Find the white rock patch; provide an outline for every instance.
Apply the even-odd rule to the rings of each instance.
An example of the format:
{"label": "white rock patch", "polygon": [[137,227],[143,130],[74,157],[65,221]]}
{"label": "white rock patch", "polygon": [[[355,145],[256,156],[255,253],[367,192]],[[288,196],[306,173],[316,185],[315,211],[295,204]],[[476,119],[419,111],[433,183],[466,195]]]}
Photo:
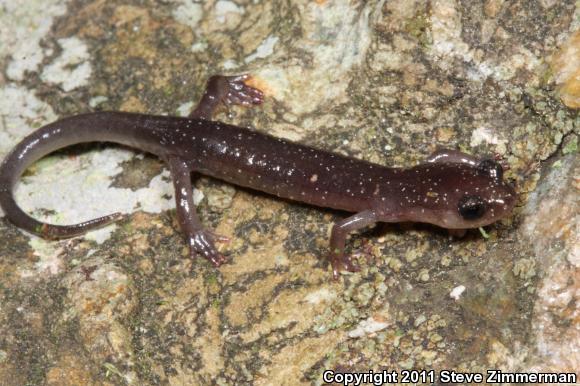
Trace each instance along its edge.
{"label": "white rock patch", "polygon": [[6,70],[6,74],[9,79],[18,81],[23,80],[25,73],[37,71],[43,59],[49,53],[40,47],[40,42],[49,32],[55,17],[62,16],[66,11],[66,5],[69,1],[57,0],[30,0],[24,1],[0,0],[0,39],[0,57],[11,57]]}
{"label": "white rock patch", "polygon": [[66,92],[70,91],[87,84],[92,72],[91,66],[89,60],[90,59],[88,49],[85,43],[76,37],[70,37],[72,38],[60,39],[57,41],[63,50],[62,54],[52,63],[45,67],[40,78],[45,82],[59,85]]}

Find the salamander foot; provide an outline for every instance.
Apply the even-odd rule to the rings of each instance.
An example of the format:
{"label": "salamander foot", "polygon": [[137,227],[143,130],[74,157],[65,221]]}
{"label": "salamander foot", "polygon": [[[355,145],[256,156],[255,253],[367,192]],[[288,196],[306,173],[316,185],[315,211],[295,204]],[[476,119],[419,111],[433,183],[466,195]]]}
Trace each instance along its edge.
{"label": "salamander foot", "polygon": [[360,272],[360,267],[356,258],[352,256],[346,255],[336,255],[330,257],[330,260],[333,271],[333,277],[336,281],[338,278],[340,273],[344,271],[351,272]]}
{"label": "salamander foot", "polygon": [[214,75],[208,80],[205,91],[197,107],[188,115],[192,118],[211,120],[217,109],[221,106],[237,105],[248,106],[263,104],[264,97],[263,92],[257,89],[244,83],[251,78],[247,73],[242,75],[232,76]]}
{"label": "salamander foot", "polygon": [[228,260],[224,255],[219,252],[215,246],[215,241],[226,241],[226,237],[215,235],[212,231],[203,230],[197,232],[192,236],[188,238],[190,252],[190,256],[193,258],[200,256],[208,260],[216,267],[222,266],[221,265]]}
{"label": "salamander foot", "polygon": [[247,74],[236,76],[215,76],[210,79],[210,83],[214,78],[218,78],[217,80],[220,84],[221,93],[224,94],[222,97],[225,104],[231,104],[247,106],[262,104],[264,96],[262,91],[250,86],[245,83],[246,80],[251,79],[251,76]]}

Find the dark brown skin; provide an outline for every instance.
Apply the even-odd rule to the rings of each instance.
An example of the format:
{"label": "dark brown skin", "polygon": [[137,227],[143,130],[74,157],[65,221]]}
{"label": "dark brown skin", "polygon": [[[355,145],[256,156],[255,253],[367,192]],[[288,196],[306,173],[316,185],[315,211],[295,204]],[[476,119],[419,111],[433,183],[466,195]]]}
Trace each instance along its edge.
{"label": "dark brown skin", "polygon": [[229,77],[213,76],[200,103],[188,118],[157,116],[116,112],[100,112],[69,117],[47,125],[28,136],[12,150],[0,167],[0,205],[11,222],[31,233],[53,239],[73,237],[118,220],[122,215],[117,213],[78,224],[66,226],[48,224],[37,221],[21,210],[14,200],[12,191],[20,176],[29,165],[51,152],[74,144],[86,142],[114,142],[156,154],[168,164],[174,181],[178,221],[188,243],[192,258],[200,254],[218,267],[226,260],[214,246],[217,236],[203,227],[198,218],[193,201],[191,175],[193,171],[285,198],[319,206],[356,213],[335,224],[331,232],[330,259],[335,279],[341,271],[358,271],[358,267],[352,258],[343,254],[348,233],[378,222],[426,222],[456,231],[488,225],[508,215],[514,206],[516,196],[514,190],[503,181],[503,168],[493,160],[480,160],[455,150],[446,150],[435,153],[424,163],[408,169],[390,168],[308,147],[232,125],[209,120],[219,105],[238,104],[248,106],[262,103],[263,96],[260,91],[245,84],[246,76]]}

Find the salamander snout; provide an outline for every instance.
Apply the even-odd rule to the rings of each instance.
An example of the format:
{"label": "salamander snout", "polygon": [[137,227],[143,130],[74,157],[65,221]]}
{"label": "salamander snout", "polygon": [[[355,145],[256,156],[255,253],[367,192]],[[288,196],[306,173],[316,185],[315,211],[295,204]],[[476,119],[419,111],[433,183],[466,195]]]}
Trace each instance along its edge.
{"label": "salamander snout", "polygon": [[515,193],[511,187],[506,184],[505,186],[497,187],[494,194],[486,197],[484,196],[467,194],[460,198],[457,205],[457,210],[461,218],[468,224],[473,221],[473,225],[481,226],[490,224],[500,219],[509,213],[513,208],[515,204]]}
{"label": "salamander snout", "polygon": [[463,223],[468,227],[477,227],[490,224],[504,217],[510,213],[515,205],[516,199],[516,194],[513,188],[507,183],[503,181],[503,168],[496,162],[492,160],[484,160],[477,166],[477,175],[472,178],[478,182],[472,185],[476,189],[470,189],[463,194],[457,201],[457,211]]}

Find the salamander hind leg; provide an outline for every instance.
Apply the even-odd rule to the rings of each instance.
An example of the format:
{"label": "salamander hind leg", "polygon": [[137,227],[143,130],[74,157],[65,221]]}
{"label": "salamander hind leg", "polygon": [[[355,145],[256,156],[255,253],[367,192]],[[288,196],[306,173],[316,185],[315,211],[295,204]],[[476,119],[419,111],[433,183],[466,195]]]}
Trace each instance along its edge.
{"label": "salamander hind leg", "polygon": [[213,76],[208,80],[205,91],[197,107],[191,113],[189,117],[210,120],[215,112],[220,106],[237,105],[248,106],[261,104],[263,101],[263,92],[257,89],[244,83],[251,78],[248,74],[234,76],[227,76],[217,75]]}
{"label": "salamander hind leg", "polygon": [[203,228],[198,218],[193,200],[193,191],[191,181],[191,170],[185,162],[177,158],[170,158],[169,164],[173,180],[175,192],[177,216],[178,222],[186,238],[189,248],[191,258],[202,256],[211,262],[216,267],[224,263],[226,259],[215,247],[215,241],[223,241],[224,238],[216,235],[212,232]]}
{"label": "salamander hind leg", "polygon": [[354,215],[334,224],[331,232],[330,245],[330,254],[329,258],[333,271],[334,280],[338,279],[339,273],[343,271],[356,272],[360,270],[355,258],[348,256],[344,253],[346,238],[349,233],[375,223],[377,220],[377,216],[374,210],[367,210]]}

